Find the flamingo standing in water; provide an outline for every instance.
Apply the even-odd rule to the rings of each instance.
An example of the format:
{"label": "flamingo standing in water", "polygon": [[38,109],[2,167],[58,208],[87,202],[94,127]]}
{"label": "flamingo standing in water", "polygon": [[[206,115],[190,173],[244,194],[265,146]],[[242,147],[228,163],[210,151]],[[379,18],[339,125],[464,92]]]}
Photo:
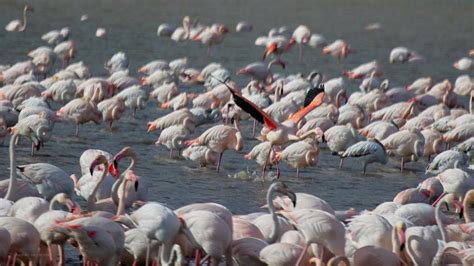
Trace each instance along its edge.
{"label": "flamingo standing in water", "polygon": [[11,32],[22,32],[26,30],[27,26],[27,11],[34,12],[34,10],[31,6],[27,5],[25,5],[23,11],[23,21],[18,20],[14,20],[10,22],[6,25],[5,30]]}
{"label": "flamingo standing in water", "polygon": [[376,139],[365,141],[361,141],[351,146],[345,150],[341,157],[343,158],[348,157],[359,157],[363,164],[363,173],[366,174],[366,168],[369,163],[378,162],[383,164],[387,164],[388,158],[385,148],[382,143],[381,143]]}
{"label": "flamingo standing in water", "polygon": [[215,171],[219,172],[221,163],[222,156],[225,150],[230,149],[234,149],[239,152],[243,147],[243,138],[239,129],[237,119],[235,119],[234,122],[235,127],[224,125],[218,125],[211,128],[207,130],[203,133],[198,138],[191,140],[185,141],[185,146],[198,145],[206,145],[212,150],[220,154],[217,166]]}
{"label": "flamingo standing in water", "polygon": [[303,61],[303,45],[307,45],[311,37],[311,32],[308,27],[304,25],[299,25],[294,31],[292,37],[296,42],[299,46],[299,58],[298,60],[301,64]]}
{"label": "flamingo standing in water", "polygon": [[207,57],[210,58],[211,54],[211,47],[212,45],[221,44],[224,40],[224,38],[225,34],[229,32],[229,29],[223,25],[219,25],[217,28],[211,27],[204,30],[199,34],[198,35],[193,37],[194,42],[195,41],[199,41],[203,44],[207,46]]}

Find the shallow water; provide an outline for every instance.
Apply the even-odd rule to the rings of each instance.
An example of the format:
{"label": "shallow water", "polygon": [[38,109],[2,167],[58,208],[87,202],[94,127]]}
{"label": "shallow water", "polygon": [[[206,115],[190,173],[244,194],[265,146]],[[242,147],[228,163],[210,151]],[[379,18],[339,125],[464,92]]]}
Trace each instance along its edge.
{"label": "shallow water", "polygon": [[[261,58],[263,48],[252,45],[256,37],[267,33],[271,27],[283,25],[293,28],[300,24],[306,24],[314,31],[326,37],[330,42],[338,38],[346,39],[357,52],[342,62],[323,56],[320,49],[305,48],[304,65],[296,64],[297,48],[285,59],[290,62],[285,73],[307,73],[316,68],[329,77],[339,76],[342,71],[375,59],[382,64],[386,77],[390,79],[392,86],[403,86],[422,76],[432,76],[436,81],[448,78],[453,81],[461,73],[451,67],[454,61],[464,56],[474,43],[474,2],[469,0],[446,1],[442,0],[397,1],[381,0],[346,1],[342,0],[300,1],[219,1],[215,0],[197,1],[116,0],[88,1],[38,0],[30,1],[36,10],[30,17],[30,25],[25,33],[9,33],[0,29],[0,64],[9,64],[26,59],[27,52],[43,44],[39,36],[50,30],[68,26],[79,50],[76,60],[84,60],[95,76],[106,75],[102,64],[117,51],[125,51],[130,59],[132,72],[145,63],[155,59],[172,59],[187,56],[191,67],[202,67],[212,61],[221,62],[233,72],[237,69]],[[74,137],[74,125],[56,124],[53,138],[35,158],[29,157],[29,145],[25,140],[21,143],[17,159],[22,163],[47,162],[55,164],[69,173],[80,174],[79,157],[87,148],[96,148],[115,153],[128,144],[141,156],[135,173],[147,178],[150,184],[150,199],[166,203],[174,207],[195,202],[215,202],[223,204],[236,214],[257,211],[264,203],[265,193],[260,182],[255,181],[241,171],[260,171],[256,163],[243,160],[243,155],[230,150],[224,154],[222,171],[218,175],[213,168],[201,168],[192,162],[181,159],[169,160],[167,149],[153,145],[159,133],[146,134],[146,123],[165,113],[150,102],[146,111],[139,112],[135,121],[129,112],[110,131],[105,124],[99,125],[88,124],[81,128],[81,138]],[[339,160],[325,149],[320,155],[320,165],[300,171],[300,178],[296,178],[295,171],[282,166],[282,178],[294,191],[312,193],[326,200],[337,210],[352,207],[359,209],[371,208],[381,202],[390,200],[402,189],[414,186],[424,178],[425,161],[407,164],[407,170],[402,174],[398,170],[398,161],[392,159],[386,166],[370,165],[366,176],[362,175],[362,167],[357,161],[347,160],[342,170],[338,169]],[[223,44],[213,48],[211,60],[205,58],[205,48],[195,43],[175,43],[169,39],[156,37],[156,30],[159,24],[167,22],[179,25],[184,15],[196,17],[204,23],[222,22],[233,29],[239,20],[248,20],[255,25],[252,33],[228,34]],[[406,46],[420,53],[427,61],[403,65],[388,65],[389,50],[397,46]],[[0,5],[0,27],[21,16],[23,2],[1,0]],[[8,147],[0,147],[0,179],[8,177]],[[251,122],[242,122],[245,139],[244,153],[248,151],[258,142],[251,139]],[[380,31],[364,32],[365,24],[379,21],[384,26]],[[98,39],[94,36],[96,27],[105,27],[108,32],[108,39]],[[358,90],[359,82],[350,81],[348,90]],[[80,15],[89,13],[89,21],[79,22]],[[195,132],[195,136],[211,126],[205,124]],[[240,77],[233,77],[243,86],[248,79]]]}

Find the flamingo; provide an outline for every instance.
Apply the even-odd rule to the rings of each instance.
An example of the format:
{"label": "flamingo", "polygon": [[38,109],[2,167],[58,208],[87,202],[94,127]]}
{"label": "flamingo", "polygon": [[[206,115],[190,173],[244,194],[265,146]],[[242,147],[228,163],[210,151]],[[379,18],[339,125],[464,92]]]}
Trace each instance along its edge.
{"label": "flamingo", "polygon": [[[0,191],[4,192],[7,186],[9,189],[3,193],[4,199],[14,201],[26,196],[39,196],[38,191],[30,186],[27,182],[23,182],[17,179],[15,149],[15,143],[20,135],[31,139],[35,146],[39,146],[40,143],[50,138],[50,130],[49,126],[41,123],[31,124],[22,120],[17,123],[12,129],[13,134],[10,140],[9,152],[10,160],[10,180],[5,180],[0,182]],[[41,117],[34,117],[37,122],[41,122]]]}
{"label": "flamingo", "polygon": [[93,226],[86,226],[78,224],[62,224],[55,227],[55,230],[59,232],[74,238],[77,242],[82,255],[84,256],[83,260],[102,265],[115,265],[121,259],[115,254],[116,244],[110,233],[101,227]]}
{"label": "flamingo", "polygon": [[[251,151],[245,155],[244,154],[244,158],[247,160],[255,160],[262,168],[266,163],[266,167],[270,167],[272,165],[276,155],[274,151],[272,150],[271,149],[271,143],[267,141],[260,143],[253,147]],[[267,156],[267,155],[270,153],[269,158],[267,163]],[[265,171],[268,169],[264,169]]]}
{"label": "flamingo", "polygon": [[[309,257],[302,247],[294,244],[286,243],[274,243],[276,244],[269,245],[263,248],[260,252],[260,260],[269,265],[281,266],[286,265],[308,265]],[[301,262],[298,260],[301,256]]]}
{"label": "flamingo", "polygon": [[410,159],[411,161],[415,161],[419,159],[423,154],[424,141],[424,137],[419,130],[415,128],[411,128],[411,129],[400,131],[391,135],[381,142],[386,148],[388,155],[395,155],[401,157],[400,170],[402,173],[404,168],[405,160]]}
{"label": "flamingo", "polygon": [[64,68],[69,65],[70,60],[74,58],[76,53],[75,43],[72,41],[63,41],[55,46],[54,51],[57,55],[58,57],[62,58],[63,62],[62,64],[62,68]]}
{"label": "flamingo", "polygon": [[147,127],[148,125],[147,132],[149,133],[157,129],[164,129],[173,125],[181,124],[186,126],[192,132],[195,128],[196,123],[194,114],[190,112],[187,108],[183,108],[175,111],[163,116],[158,118],[154,121],[148,122]]}
{"label": "flamingo", "polygon": [[344,72],[345,75],[347,75],[349,79],[360,79],[370,75],[379,76],[383,75],[380,67],[376,60],[366,63],[362,64],[359,66],[349,71]]}
{"label": "flamingo", "polygon": [[[344,255],[345,241],[345,229],[341,222],[333,215],[323,211],[310,209],[304,209],[300,210],[295,210],[291,215],[296,223],[298,230],[303,234],[305,241],[305,245],[300,254],[300,256],[296,265],[300,265],[301,261],[302,261],[307,250],[312,243],[316,243],[322,247],[326,248],[333,254],[338,255]],[[320,259],[322,259],[321,255]]]}
{"label": "flamingo", "polygon": [[17,166],[18,172],[22,178],[27,180],[34,184],[38,191],[45,200],[50,200],[59,193],[65,193],[68,195],[72,195],[74,187],[73,183],[66,172],[60,168],[51,164],[43,163],[38,163],[34,164],[23,165]]}
{"label": "flamingo", "polygon": [[79,137],[79,128],[80,124],[83,124],[92,121],[97,124],[100,124],[102,119],[101,114],[97,109],[97,107],[92,103],[80,98],[71,101],[57,111],[56,114],[59,117],[73,121],[76,125],[75,137]]}
{"label": "flamingo", "polygon": [[11,32],[22,32],[26,30],[27,24],[27,12],[34,12],[34,8],[28,5],[25,5],[23,11],[23,22],[19,20],[14,20],[10,22],[5,26],[5,30]]}
{"label": "flamingo", "polygon": [[219,159],[217,164],[216,171],[219,172],[222,158],[224,151],[228,149],[233,149],[239,152],[243,147],[243,139],[241,133],[239,129],[237,120],[234,120],[234,127],[229,126],[225,125],[218,125],[211,128],[207,130],[203,133],[199,137],[192,140],[185,141],[184,144],[185,146],[198,145],[205,145],[215,152],[219,153]]}
{"label": "flamingo", "polygon": [[192,37],[194,41],[199,41],[203,44],[207,46],[207,57],[210,58],[211,54],[211,46],[213,45],[220,44],[222,43],[224,39],[224,35],[229,32],[228,28],[220,24],[217,28],[213,28],[213,27],[205,29],[201,33],[196,36]]}
{"label": "flamingo", "polygon": [[426,167],[426,173],[438,174],[442,172],[447,169],[456,168],[467,168],[468,164],[468,159],[466,154],[462,152],[453,150],[447,150],[437,155],[430,164]]}
{"label": "flamingo", "polygon": [[387,265],[393,266],[400,265],[400,258],[397,254],[393,252],[379,247],[373,246],[365,246],[358,249],[354,252],[354,265]]}
{"label": "flamingo", "polygon": [[246,21],[242,21],[238,23],[237,22],[236,28],[236,32],[251,32],[253,30],[253,26],[250,22]]}
{"label": "flamingo", "polygon": [[303,25],[299,25],[294,31],[292,37],[299,46],[299,55],[298,60],[300,63],[303,62],[303,47],[301,46],[308,44],[309,41],[311,37],[311,32],[307,26]]}
{"label": "flamingo", "polygon": [[195,161],[199,163],[201,167],[204,167],[209,164],[212,165],[216,164],[219,158],[219,153],[215,152],[208,147],[204,145],[192,145],[184,149],[182,153],[183,157],[190,160]]}
{"label": "flamingo", "polygon": [[5,228],[1,227],[0,228],[0,253],[0,263],[7,265],[8,265],[8,254],[10,249],[11,241],[10,233]]}
{"label": "flamingo", "polygon": [[176,29],[176,27],[168,23],[163,23],[159,25],[157,29],[157,36],[170,37]]}
{"label": "flamingo", "polygon": [[241,74],[250,75],[252,78],[252,80],[255,80],[264,84],[268,83],[267,82],[271,83],[272,79],[273,79],[272,75],[271,68],[274,64],[279,64],[283,69],[285,68],[285,64],[281,61],[275,60],[271,60],[266,66],[263,62],[259,62],[253,63],[248,65],[243,68],[240,68],[237,72],[237,74]]}
{"label": "flamingo", "polygon": [[120,51],[115,54],[104,64],[104,68],[108,70],[110,74],[116,73],[116,72],[120,71],[125,70],[128,68],[129,64],[129,60],[127,56],[124,52]]}
{"label": "flamingo", "polygon": [[376,139],[370,139],[367,141],[362,141],[358,142],[347,148],[341,156],[341,158],[350,157],[359,157],[363,164],[363,173],[366,174],[366,168],[369,163],[378,162],[382,164],[386,164],[388,160],[387,152],[384,146],[381,142]]}
{"label": "flamingo", "polygon": [[125,110],[125,102],[123,98],[117,96],[101,101],[97,106],[97,111],[99,111],[104,122],[108,122],[110,130],[112,128],[112,124],[114,120],[119,120],[122,114]]}
{"label": "flamingo", "polygon": [[[130,170],[134,170],[136,163],[138,159],[138,155],[130,146],[125,147],[114,156],[114,159],[108,170],[116,177],[120,177],[118,181],[113,184],[111,196],[114,202],[118,205],[120,200],[118,191],[123,189],[124,186],[126,186],[127,196],[125,200],[126,207],[128,207],[137,200],[140,201],[147,201],[148,195],[148,186],[143,178],[139,176],[132,176],[137,180],[132,182],[127,186],[123,182],[126,175],[120,174],[119,167],[120,162],[125,158],[130,158],[130,165],[121,173],[127,174]],[[137,188],[138,183],[142,184]]]}
{"label": "flamingo", "polygon": [[339,39],[337,40],[336,40],[332,43],[328,45],[323,48],[323,54],[330,54],[334,57],[340,59],[347,57],[347,55],[353,51],[348,44],[344,41],[340,39]]}
{"label": "flamingo", "polygon": [[[276,122],[266,113],[241,95],[231,87],[227,86],[233,96],[234,101],[236,105],[256,119],[259,122],[265,125],[264,129],[262,131],[262,139],[268,140],[272,145],[272,150],[274,145],[282,145],[292,140],[298,140],[306,138],[308,134],[298,137],[295,135],[296,131],[294,128],[303,117],[312,110],[322,104],[324,96],[324,87],[319,86],[315,87],[308,91],[304,104],[304,108],[294,114],[287,120],[280,124]],[[277,175],[279,175],[279,171],[277,167]],[[266,163],[263,168],[264,170],[266,167]],[[262,178],[264,173],[262,169]],[[312,134],[314,132],[308,132]],[[270,151],[267,157],[269,157]],[[225,84],[227,83],[221,82]]]}
{"label": "flamingo", "polygon": [[405,47],[396,47],[391,50],[389,59],[390,63],[401,63],[410,62],[418,60],[422,59],[421,58],[416,52],[409,49]]}
{"label": "flamingo", "polygon": [[[157,240],[161,246],[160,251],[161,263],[167,263],[170,259],[173,246],[174,240],[181,227],[181,223],[176,214],[170,209],[158,203],[153,202],[149,202],[130,214],[129,218],[122,216],[115,217],[116,220],[124,223],[132,228],[136,227],[142,231],[147,237],[150,244],[150,240]],[[148,261],[150,252],[148,247],[146,261]]]}
{"label": "flamingo", "polygon": [[145,109],[148,98],[147,94],[143,87],[142,87],[138,85],[134,85],[129,87],[128,87],[123,90],[116,95],[116,97],[124,99],[125,106],[132,109],[133,111],[133,115],[131,116],[135,117],[137,109]]}
{"label": "flamingo", "polygon": [[282,151],[276,153],[275,160],[279,161],[283,160],[285,161],[294,168],[296,168],[296,176],[299,177],[299,168],[310,167],[308,166],[316,165],[318,160],[319,150],[318,146],[313,143],[308,142],[304,140],[303,141],[295,142],[288,146]]}
{"label": "flamingo", "polygon": [[32,224],[21,219],[13,217],[0,217],[0,227],[4,228],[9,232],[11,240],[10,252],[19,254],[20,258],[23,262],[28,261],[28,265],[32,266],[35,265],[38,259],[38,253],[40,245],[40,236],[38,232]]}
{"label": "flamingo", "polygon": [[265,43],[266,48],[263,55],[263,60],[272,54],[275,54],[277,58],[276,59],[276,60],[282,62],[281,57],[284,53],[288,53],[292,47],[296,42],[297,41],[293,38],[289,39],[288,41],[286,37],[281,36],[277,36],[273,37],[269,37]]}
{"label": "flamingo", "polygon": [[58,81],[51,85],[47,90],[42,92],[41,95],[44,99],[51,99],[51,100],[65,104],[75,98],[76,88],[76,87],[75,83],[71,80],[58,80]]}
{"label": "flamingo", "polygon": [[474,68],[474,64],[472,59],[467,57],[464,57],[453,63],[453,67],[457,69],[462,71],[466,71]]}
{"label": "flamingo", "polygon": [[65,27],[60,30],[53,30],[46,33],[41,36],[41,39],[51,45],[56,45],[63,41],[64,41],[69,38],[70,31],[68,27]]}
{"label": "flamingo", "polygon": [[174,125],[172,126],[167,128],[163,130],[162,131],[158,139],[155,143],[155,144],[159,144],[164,145],[170,150],[170,158],[172,158],[173,154],[173,149],[177,149],[179,154],[181,152],[180,151],[183,146],[183,142],[187,135],[190,133],[188,129],[183,125]]}

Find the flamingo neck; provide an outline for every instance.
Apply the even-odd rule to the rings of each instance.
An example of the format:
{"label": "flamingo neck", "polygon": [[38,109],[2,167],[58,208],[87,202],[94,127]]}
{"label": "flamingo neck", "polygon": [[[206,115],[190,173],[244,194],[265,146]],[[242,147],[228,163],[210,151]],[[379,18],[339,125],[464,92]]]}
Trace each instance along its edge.
{"label": "flamingo neck", "polygon": [[278,237],[280,229],[279,219],[272,201],[273,197],[275,193],[273,184],[268,191],[266,197],[267,203],[274,225],[273,229],[268,239],[267,238],[267,243],[270,244],[275,243]]}
{"label": "flamingo neck", "polygon": [[122,184],[120,193],[121,197],[119,200],[119,202],[116,215],[119,216],[119,215],[123,215],[125,212],[125,203],[127,195],[127,185],[129,181],[130,180],[126,179],[123,182],[123,186]]}
{"label": "flamingo neck", "polygon": [[450,240],[448,240],[446,228],[445,228],[441,219],[441,207],[446,201],[445,197],[449,195],[445,195],[438,203],[436,206],[435,211],[435,215],[436,223],[440,231],[442,238],[443,242],[447,243]]}
{"label": "flamingo neck", "polygon": [[328,263],[327,265],[330,266],[339,266],[341,262],[344,263],[344,266],[350,266],[350,262],[346,256],[336,256],[332,258],[331,258]]}
{"label": "flamingo neck", "polygon": [[392,252],[396,254],[398,256],[400,256],[400,242],[398,236],[398,232],[399,228],[397,226],[393,226],[392,233]]}
{"label": "flamingo neck", "polygon": [[55,196],[54,196],[50,202],[49,207],[49,211],[51,211],[55,210],[54,207],[55,203],[59,202],[58,201],[58,198],[59,194]]}
{"label": "flamingo neck", "polygon": [[91,194],[89,196],[87,200],[88,206],[88,210],[91,211],[95,209],[96,195],[99,189],[105,180],[106,177],[108,173],[107,168],[108,170],[108,166],[107,163],[104,163],[104,169],[100,178]]}
{"label": "flamingo neck", "polygon": [[119,191],[118,191],[121,184],[123,183],[125,175],[124,174],[135,167],[136,161],[135,157],[133,156],[128,156],[131,160],[130,164],[126,170],[121,174],[120,173],[120,178],[113,183],[111,195],[113,202],[117,205],[121,204],[120,203],[120,200],[118,196]]}
{"label": "flamingo neck", "polygon": [[22,32],[26,30],[27,24],[27,17],[26,12],[27,14],[27,10],[26,7],[23,11],[23,24],[19,31],[20,31]]}
{"label": "flamingo neck", "polygon": [[470,208],[471,202],[467,196],[468,195],[466,195],[463,202],[463,207],[465,223],[471,223],[472,221],[470,212]]}
{"label": "flamingo neck", "polygon": [[13,201],[16,193],[17,182],[16,181],[17,176],[16,169],[15,147],[15,143],[17,138],[19,137],[18,133],[14,133],[10,140],[9,150],[10,164],[10,180],[8,190],[4,198],[4,199],[8,200]]}

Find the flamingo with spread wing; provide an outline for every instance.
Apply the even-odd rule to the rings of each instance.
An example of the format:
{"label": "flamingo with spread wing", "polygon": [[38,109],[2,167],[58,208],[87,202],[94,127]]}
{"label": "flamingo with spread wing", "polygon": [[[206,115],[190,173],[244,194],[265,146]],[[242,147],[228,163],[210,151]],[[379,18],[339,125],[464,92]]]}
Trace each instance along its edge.
{"label": "flamingo with spread wing", "polygon": [[[304,103],[304,107],[292,115],[286,120],[280,124],[276,122],[265,112],[260,108],[240,94],[240,93],[229,86],[224,82],[222,82],[229,90],[233,96],[234,101],[236,105],[249,114],[260,123],[264,125],[261,138],[262,141],[267,140],[271,143],[271,148],[267,157],[267,161],[262,169],[262,178],[268,161],[268,158],[272,150],[274,150],[274,145],[283,145],[291,141],[297,141],[305,138],[312,134],[316,134],[316,131],[311,131],[306,134],[300,136],[296,136],[297,125],[304,117],[304,116],[323,103],[324,93],[324,85],[319,85],[312,88],[307,92]],[[279,176],[279,172],[278,163],[276,163],[277,172],[277,176]]]}

